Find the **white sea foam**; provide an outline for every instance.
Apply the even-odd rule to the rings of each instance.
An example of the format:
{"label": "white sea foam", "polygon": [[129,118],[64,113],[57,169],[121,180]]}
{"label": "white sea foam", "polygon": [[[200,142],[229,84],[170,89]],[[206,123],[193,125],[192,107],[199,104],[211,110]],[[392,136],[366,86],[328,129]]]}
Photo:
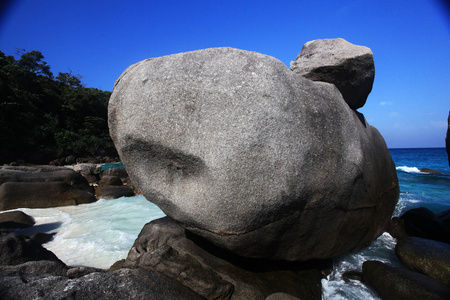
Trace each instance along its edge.
{"label": "white sea foam", "polygon": [[123,198],[112,200],[102,199],[94,203],[75,206],[71,206],[43,209],[19,209],[35,218],[37,224],[33,228],[25,230],[28,235],[39,231],[56,232],[53,241],[43,245],[55,254],[68,265],[75,266],[89,266],[101,268],[108,268],[116,261],[125,258],[141,229],[147,222],[164,216],[163,212],[155,205],[149,202],[142,196]]}
{"label": "white sea foam", "polygon": [[392,264],[398,261],[394,253],[395,241],[388,233],[384,233],[367,248],[359,253],[344,255],[335,259],[333,269],[330,275],[328,275],[326,279],[322,279],[322,299],[326,300],[331,299],[369,299],[367,300],[379,299],[376,293],[366,285],[356,280],[351,280],[345,281],[341,275],[348,271],[362,271],[362,265],[364,261],[371,260],[377,260]]}
{"label": "white sea foam", "polygon": [[421,171],[416,167],[400,166],[398,166],[397,168],[396,166],[396,170],[405,172],[410,173],[421,173]]}

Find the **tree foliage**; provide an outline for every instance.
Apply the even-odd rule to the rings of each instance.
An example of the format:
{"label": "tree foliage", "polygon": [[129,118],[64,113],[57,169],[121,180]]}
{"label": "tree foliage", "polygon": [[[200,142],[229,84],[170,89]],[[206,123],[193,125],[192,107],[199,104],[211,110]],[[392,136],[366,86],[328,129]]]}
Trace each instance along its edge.
{"label": "tree foliage", "polygon": [[19,50],[20,59],[16,59],[12,56],[7,56],[0,50],[0,163],[16,160],[43,163],[56,158],[72,155],[79,157],[113,155],[117,155],[113,144],[110,138],[107,123],[107,105],[111,92],[86,87],[82,84],[80,75],[73,75],[71,71],[67,73],[60,73],[54,78],[49,65],[45,62],[42,53],[38,51],[27,52]]}

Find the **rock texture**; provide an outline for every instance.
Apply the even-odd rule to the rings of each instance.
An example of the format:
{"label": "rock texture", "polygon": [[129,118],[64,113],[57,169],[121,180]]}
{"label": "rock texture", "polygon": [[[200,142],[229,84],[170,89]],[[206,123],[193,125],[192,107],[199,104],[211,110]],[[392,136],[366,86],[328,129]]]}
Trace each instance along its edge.
{"label": "rock texture", "polygon": [[419,272],[429,276],[450,287],[450,244],[436,241],[414,237],[409,237],[399,241],[396,246],[395,250],[397,255],[404,264],[413,269]]}
{"label": "rock texture", "polygon": [[427,276],[409,270],[404,268],[396,268],[378,261],[367,261],[363,263],[363,274],[366,283],[375,289],[382,299],[390,300],[407,299],[450,299],[450,288]]}
{"label": "rock texture", "polygon": [[70,169],[62,167],[44,166],[29,167],[19,166],[15,167],[11,166],[0,167],[0,211],[26,207],[29,208],[44,208],[94,202],[95,198],[93,189],[81,175]]}
{"label": "rock texture", "polygon": [[176,281],[154,271],[141,269],[123,269],[115,271],[108,271],[85,267],[68,267],[51,252],[19,233],[0,228],[0,299],[95,299],[204,299]]}
{"label": "rock texture", "polygon": [[426,239],[430,239],[447,243],[450,243],[450,226],[448,219],[449,211],[445,211],[437,215],[428,209],[424,207],[418,207],[420,208],[411,209],[404,213],[400,218],[403,222],[404,232],[405,230],[406,235],[418,237]]}
{"label": "rock texture", "polygon": [[339,90],[347,103],[352,109],[358,109],[364,105],[369,94],[371,92],[375,73],[373,54],[369,48],[352,44],[341,38],[335,39],[324,39],[311,41],[305,44],[295,61],[291,62],[291,69],[297,74],[305,77],[311,80],[327,82],[334,84]]}
{"label": "rock texture", "polygon": [[399,189],[395,168],[383,139],[376,129],[367,124],[364,116],[350,109],[335,86],[328,83],[311,81],[294,73],[278,60],[258,53],[229,48],[214,48],[146,60],[129,67],[116,82],[109,104],[109,121],[110,133],[131,180],[149,200],[155,203],[168,215],[187,229],[236,254],[247,257],[272,259],[301,260],[330,257],[364,248],[384,231],[398,198]]}
{"label": "rock texture", "polygon": [[[324,265],[330,267],[322,262],[304,264],[246,259],[225,252],[198,237],[191,234],[168,217],[164,217],[146,224],[139,235],[125,260],[119,264],[127,268],[140,268],[153,270],[177,281],[207,299],[215,299],[264,300],[269,296],[275,293],[283,293],[303,299],[321,299],[321,282],[322,276],[320,268]],[[269,299],[278,299],[273,296]],[[279,295],[279,299],[287,299],[283,298]]]}

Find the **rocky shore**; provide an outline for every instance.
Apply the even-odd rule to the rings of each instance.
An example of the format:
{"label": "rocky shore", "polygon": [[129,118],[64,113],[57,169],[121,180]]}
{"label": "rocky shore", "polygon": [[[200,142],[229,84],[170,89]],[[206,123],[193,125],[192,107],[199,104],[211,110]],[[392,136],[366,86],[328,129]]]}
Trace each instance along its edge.
{"label": "rocky shore", "polygon": [[213,48],[146,60],[129,67],[116,82],[108,108],[110,133],[126,169],[110,169],[103,171],[96,163],[75,164],[72,169],[53,166],[20,167],[0,166],[0,210],[24,207],[42,207],[88,203],[96,200],[134,194],[136,185],[146,198],[157,204],[167,216],[145,225],[125,259],[117,262],[108,270],[68,266],[40,244],[46,239],[25,236],[10,229],[33,226],[33,220],[18,212],[0,217],[0,299],[236,299],[243,300],[322,299],[321,281],[330,272],[334,257],[363,249],[386,231],[399,240],[395,252],[408,269],[373,261],[364,262],[362,274],[347,274],[370,284],[384,299],[449,299],[449,291],[449,211],[436,215],[424,209],[409,211],[399,218],[390,219],[400,194],[396,169],[382,136],[356,109],[363,107],[372,88],[375,70],[372,51],[366,47],[353,45],[342,39],[332,39],[307,42],[290,69],[274,58],[257,53],[230,48]]}

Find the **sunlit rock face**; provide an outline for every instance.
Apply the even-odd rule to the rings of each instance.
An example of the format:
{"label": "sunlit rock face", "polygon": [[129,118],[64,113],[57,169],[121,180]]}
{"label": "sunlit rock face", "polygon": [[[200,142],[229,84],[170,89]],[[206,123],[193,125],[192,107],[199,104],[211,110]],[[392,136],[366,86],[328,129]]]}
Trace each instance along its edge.
{"label": "sunlit rock face", "polygon": [[376,129],[367,124],[363,116],[350,109],[335,86],[328,83],[311,81],[293,72],[277,59],[257,53],[230,48],[213,48],[145,60],[129,67],[116,82],[109,104],[109,119],[110,133],[131,180],[142,192],[148,200],[155,203],[169,216],[188,230],[235,254],[247,257],[286,260],[306,260],[316,258],[326,258],[363,248],[380,235],[389,220],[398,198],[398,183],[394,165],[384,141]]}
{"label": "sunlit rock face", "polygon": [[373,53],[369,48],[352,44],[341,38],[335,39],[323,39],[307,42],[303,47],[296,60],[291,62],[291,68],[295,73],[315,81],[320,81],[332,83],[338,88],[347,104],[353,109],[357,109],[364,106],[368,96],[372,89],[375,73]]}

